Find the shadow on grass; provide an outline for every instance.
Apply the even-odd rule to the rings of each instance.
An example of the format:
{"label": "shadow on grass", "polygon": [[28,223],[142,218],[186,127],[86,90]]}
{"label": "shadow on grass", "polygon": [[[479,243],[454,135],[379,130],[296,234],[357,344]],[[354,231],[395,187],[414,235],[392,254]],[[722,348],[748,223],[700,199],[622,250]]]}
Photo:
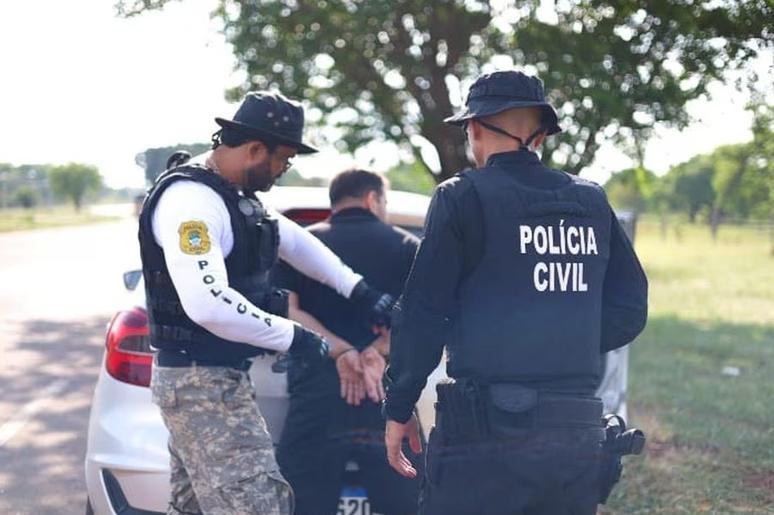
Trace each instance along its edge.
{"label": "shadow on grass", "polygon": [[8,435],[0,450],[0,513],[26,514],[69,515],[84,513],[86,496],[83,472],[83,463],[86,446],[86,433],[92,393],[100,365],[104,345],[105,317],[75,322],[29,321],[18,325],[18,341],[3,358],[5,371],[0,377],[2,395],[3,417],[9,416],[6,407],[17,407],[10,420],[1,420],[7,429],[18,428]]}
{"label": "shadow on grass", "polygon": [[774,514],[774,413],[771,402],[774,390],[774,327],[687,320],[672,316],[651,317],[645,332],[631,345],[629,372],[630,422],[646,431],[648,442],[644,456],[626,458],[624,478],[614,493],[609,506],[600,510],[604,515],[645,513]]}

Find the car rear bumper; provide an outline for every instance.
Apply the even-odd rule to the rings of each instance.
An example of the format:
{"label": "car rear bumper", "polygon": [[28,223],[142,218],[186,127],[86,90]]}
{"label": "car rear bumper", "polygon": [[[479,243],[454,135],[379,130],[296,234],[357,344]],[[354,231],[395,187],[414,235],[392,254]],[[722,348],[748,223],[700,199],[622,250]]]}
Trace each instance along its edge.
{"label": "car rear bumper", "polygon": [[124,487],[128,486],[130,490],[152,490],[159,481],[168,480],[168,475],[137,474],[131,471],[112,471],[108,469],[98,469],[90,470],[87,464],[87,483],[92,479],[96,480],[96,484],[91,483],[87,485],[90,493],[89,500],[95,515],[164,515],[166,511],[166,504],[163,511],[152,511],[132,505],[125,495]]}
{"label": "car rear bumper", "polygon": [[168,435],[157,408],[151,401],[150,389],[119,382],[108,375],[102,366],[91,408],[85,465],[85,478],[87,490],[95,515],[144,515],[166,512],[169,493],[169,458],[167,446]]}

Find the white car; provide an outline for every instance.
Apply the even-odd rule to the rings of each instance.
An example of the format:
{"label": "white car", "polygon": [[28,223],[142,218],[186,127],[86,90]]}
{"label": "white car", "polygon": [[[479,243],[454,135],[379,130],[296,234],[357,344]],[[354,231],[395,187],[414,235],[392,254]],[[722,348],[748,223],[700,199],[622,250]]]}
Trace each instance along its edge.
{"label": "white car", "polygon": [[[150,384],[152,355],[149,345],[144,290],[141,284],[141,273],[135,270],[124,274],[125,287],[131,291],[132,303],[128,308],[115,314],[107,325],[105,354],[93,397],[89,422],[85,469],[87,496],[86,515],[161,515],[166,513],[169,496],[169,458],[167,446],[168,434],[156,406],[151,401]],[[282,430],[288,402],[285,375],[272,372],[271,367],[276,357],[265,356],[256,359],[251,371],[261,410],[276,442]],[[303,225],[324,219],[329,215],[327,187],[289,187],[275,186],[266,196],[267,203]],[[607,354],[605,376],[599,393],[605,402],[606,411],[626,415],[627,352],[625,348]],[[390,190],[388,208],[390,221],[420,235],[429,201],[429,196]],[[343,489],[338,511],[342,515],[371,515],[365,490],[358,486],[356,465],[349,464],[351,484]],[[418,404],[418,413],[426,435],[434,423],[435,382],[446,374],[442,363],[431,376]]]}

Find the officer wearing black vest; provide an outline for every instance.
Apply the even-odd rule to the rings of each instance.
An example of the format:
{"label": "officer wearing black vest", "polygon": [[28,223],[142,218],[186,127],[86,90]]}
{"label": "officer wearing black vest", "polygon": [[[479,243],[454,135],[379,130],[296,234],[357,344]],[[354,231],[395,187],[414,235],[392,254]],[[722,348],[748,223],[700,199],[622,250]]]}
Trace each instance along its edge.
{"label": "officer wearing black vest", "polygon": [[383,408],[387,421],[385,440],[391,465],[407,477],[417,473],[400,448],[404,436],[417,451],[420,446],[412,408],[446,348],[448,380],[437,386],[436,424],[429,438],[419,511],[422,515],[463,515],[594,514],[599,500],[598,472],[603,438],[602,401],[594,395],[601,379],[601,354],[628,344],[643,330],[647,316],[647,280],[636,255],[599,185],[545,166],[535,152],[547,136],[560,132],[556,111],[546,102],[541,80],[515,71],[502,71],[480,76],[471,87],[463,112],[444,120],[465,130],[477,168],[459,174],[436,187],[427,220],[425,233],[403,294],[393,314],[391,361],[387,374],[387,398]]}
{"label": "officer wearing black vest", "polygon": [[248,93],[232,120],[215,118],[221,128],[213,137],[213,150],[196,162],[173,158],[174,167],[160,175],[145,199],[139,221],[139,238],[147,300],[151,345],[158,350],[152,371],[151,392],[169,432],[171,483],[170,515],[253,513],[291,515],[293,492],[279,471],[270,434],[260,412],[248,371],[254,358],[268,352],[286,353],[303,367],[316,368],[328,359],[328,341],[287,318],[287,294],[269,287],[269,273],[280,258],[349,299],[361,313],[382,321],[392,302],[391,296],[373,290],[313,235],[258,200],[255,191],[268,191],[295,155],[317,152],[302,142],[303,108],[277,92]]}

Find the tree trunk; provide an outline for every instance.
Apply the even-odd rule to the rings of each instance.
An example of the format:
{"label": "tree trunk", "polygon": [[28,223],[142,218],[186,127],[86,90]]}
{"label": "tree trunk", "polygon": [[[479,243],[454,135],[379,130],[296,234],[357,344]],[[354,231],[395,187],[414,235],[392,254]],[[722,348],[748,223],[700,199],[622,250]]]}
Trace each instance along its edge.
{"label": "tree trunk", "polygon": [[721,221],[722,214],[722,210],[717,206],[713,206],[711,211],[710,218],[710,226],[711,234],[713,242],[717,240],[717,235]]}
{"label": "tree trunk", "polygon": [[772,209],[771,211],[770,209],[769,226],[769,234],[771,247],[770,254],[774,256],[774,209]]}
{"label": "tree trunk", "polygon": [[[427,130],[427,135],[428,140],[435,148],[438,153],[441,168],[439,173],[432,173],[437,184],[472,166],[467,156],[467,144],[464,133],[460,128],[446,124],[441,124]],[[423,159],[426,168],[431,171],[431,169]]]}

